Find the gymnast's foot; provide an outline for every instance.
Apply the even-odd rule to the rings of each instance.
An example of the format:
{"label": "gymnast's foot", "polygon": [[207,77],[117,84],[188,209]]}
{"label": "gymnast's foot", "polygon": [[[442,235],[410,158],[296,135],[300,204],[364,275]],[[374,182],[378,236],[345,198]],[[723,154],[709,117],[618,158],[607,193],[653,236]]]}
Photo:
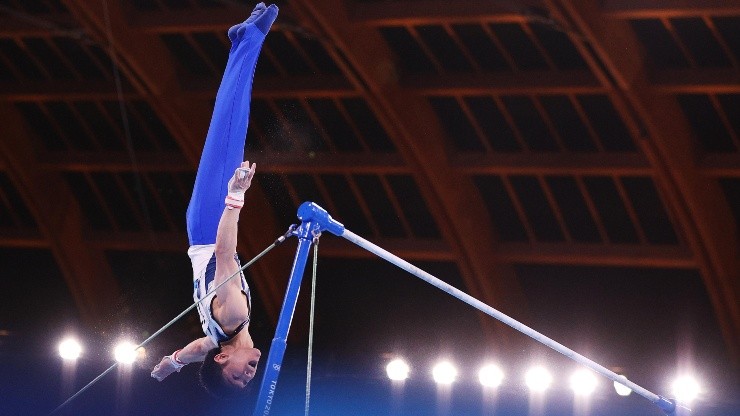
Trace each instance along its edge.
{"label": "gymnast's foot", "polygon": [[273,4],[267,7],[262,1],[256,5],[248,19],[244,22],[229,29],[228,35],[232,41],[240,35],[246,25],[253,24],[265,35],[269,32],[270,28],[277,16],[279,11],[277,6]]}

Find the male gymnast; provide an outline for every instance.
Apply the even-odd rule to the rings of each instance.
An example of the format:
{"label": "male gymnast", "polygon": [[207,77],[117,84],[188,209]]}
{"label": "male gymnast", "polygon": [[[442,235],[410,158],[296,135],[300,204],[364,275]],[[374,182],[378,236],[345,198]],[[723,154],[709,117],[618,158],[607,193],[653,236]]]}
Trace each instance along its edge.
{"label": "male gymnast", "polygon": [[[241,269],[236,253],[239,214],[244,202],[244,195],[254,177],[256,165],[243,162],[244,146],[248,123],[253,75],[260,50],[267,34],[278,13],[278,6],[259,3],[246,21],[229,29],[228,34],[231,44],[226,68],[217,95],[214,110],[197,172],[193,191],[186,215],[189,244],[188,254],[193,266],[194,301],[200,301],[197,307],[205,336],[166,356],[154,368],[150,376],[160,381],[190,363],[202,362],[199,372],[200,382],[208,392],[219,397],[231,395],[242,390],[254,378],[261,353],[256,349],[249,333],[251,306],[250,291],[243,273],[228,279]],[[211,294],[205,295],[227,279],[229,281]]]}

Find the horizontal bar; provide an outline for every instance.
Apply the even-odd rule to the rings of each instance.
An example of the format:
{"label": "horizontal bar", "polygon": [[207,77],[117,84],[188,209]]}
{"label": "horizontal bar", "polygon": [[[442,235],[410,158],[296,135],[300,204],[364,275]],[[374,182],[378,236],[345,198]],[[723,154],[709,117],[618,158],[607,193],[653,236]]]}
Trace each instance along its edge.
{"label": "horizontal bar", "polygon": [[665,399],[632,382],[625,377],[614,372],[585,357],[510,317],[415,266],[355,234],[348,230],[344,229],[342,237],[384,259],[389,262],[438,288],[522,333],[605,376],[606,377],[627,387],[659,406],[664,403]]}

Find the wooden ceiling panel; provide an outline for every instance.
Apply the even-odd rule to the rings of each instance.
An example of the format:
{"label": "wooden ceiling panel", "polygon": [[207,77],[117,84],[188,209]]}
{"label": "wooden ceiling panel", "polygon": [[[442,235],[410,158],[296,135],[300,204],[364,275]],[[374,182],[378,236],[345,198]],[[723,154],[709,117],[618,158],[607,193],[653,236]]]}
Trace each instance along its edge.
{"label": "wooden ceiling panel", "polygon": [[740,355],[736,342],[740,329],[737,276],[740,271],[740,263],[737,257],[738,240],[735,227],[727,227],[735,222],[717,183],[700,176],[695,168],[696,157],[688,123],[681,113],[674,99],[656,94],[649,87],[649,66],[637,37],[624,22],[605,17],[596,2],[588,0],[547,1],[552,14],[577,28],[588,43],[579,45],[583,55],[589,60],[593,69],[606,85],[610,85],[615,91],[613,99],[639,141],[640,148],[649,158],[655,170],[655,177],[661,194],[668,203],[670,214],[680,226],[697,261],[733,360],[737,363]]}

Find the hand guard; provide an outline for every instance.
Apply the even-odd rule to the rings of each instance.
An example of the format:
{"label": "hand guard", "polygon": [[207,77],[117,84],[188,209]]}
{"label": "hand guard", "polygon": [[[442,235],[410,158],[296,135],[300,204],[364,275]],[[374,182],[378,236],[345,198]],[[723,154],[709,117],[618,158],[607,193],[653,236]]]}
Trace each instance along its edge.
{"label": "hand guard", "polygon": [[244,204],[244,195],[249,186],[250,182],[248,178],[250,173],[250,168],[236,168],[234,175],[228,183],[228,195],[226,196],[225,203],[228,209],[242,208]]}

